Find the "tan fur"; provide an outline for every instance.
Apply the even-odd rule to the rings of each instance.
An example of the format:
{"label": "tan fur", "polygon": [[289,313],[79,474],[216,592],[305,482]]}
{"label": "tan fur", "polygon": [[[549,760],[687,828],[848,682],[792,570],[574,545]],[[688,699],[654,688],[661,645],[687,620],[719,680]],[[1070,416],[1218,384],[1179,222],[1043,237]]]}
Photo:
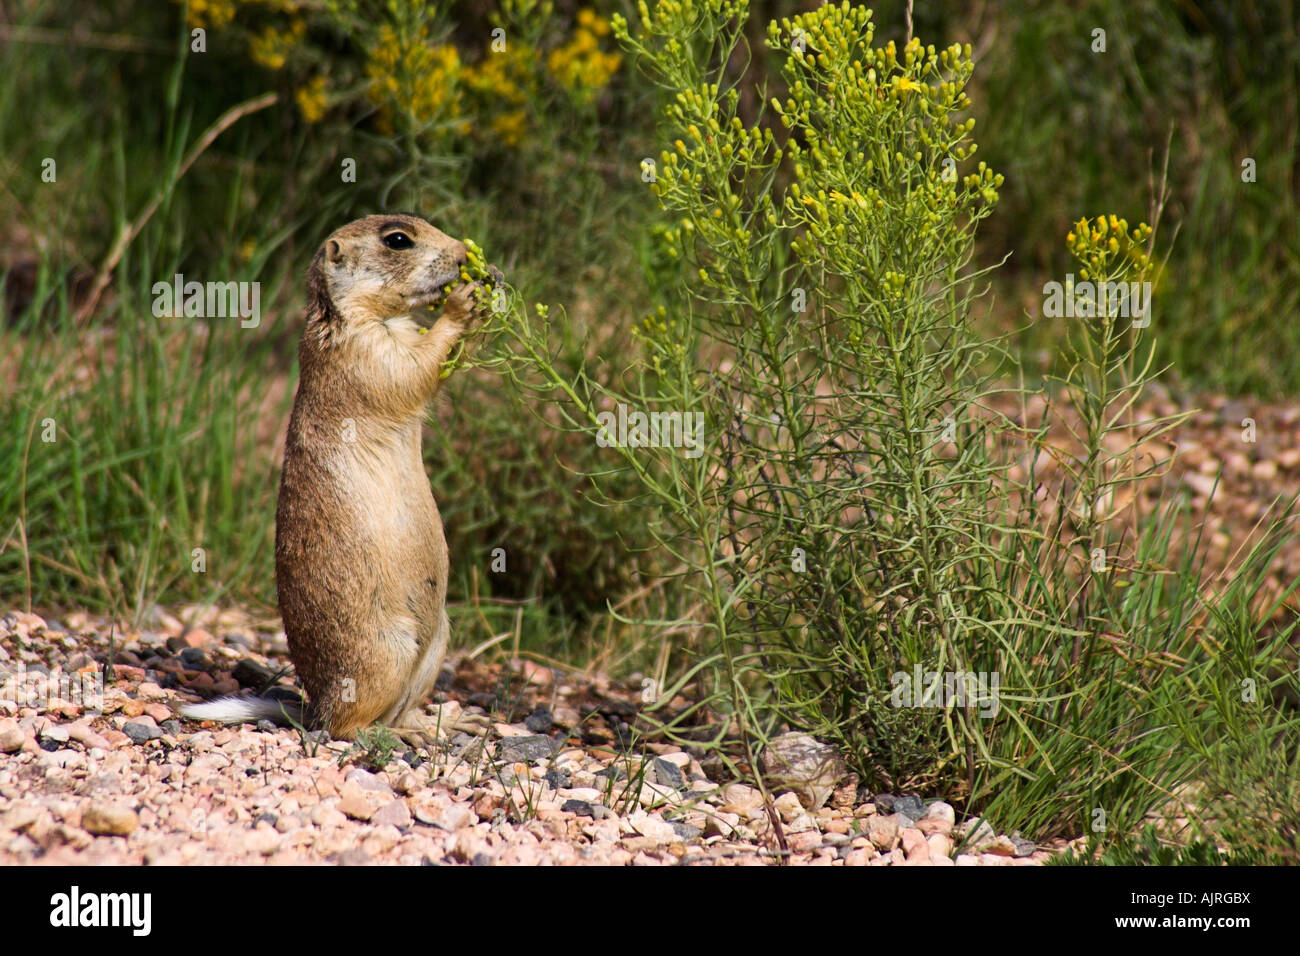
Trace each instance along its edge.
{"label": "tan fur", "polygon": [[[301,374],[288,432],[276,520],[276,571],[280,607],[293,661],[309,699],[309,718],[337,738],[351,739],[364,726],[378,721],[400,729],[428,729],[421,708],[436,679],[448,644],[449,626],[444,608],[449,558],[442,525],[421,457],[421,426],[425,408],[438,389],[440,370],[454,346],[477,323],[472,284],[463,285],[450,295],[438,320],[422,335],[420,321],[432,318],[423,308],[446,282],[458,279],[466,247],[423,220],[406,215],[369,216],[344,226],[325,240],[308,273],[308,317],[299,348]],[[385,247],[382,237],[396,231],[407,233],[415,246],[400,251]]]}

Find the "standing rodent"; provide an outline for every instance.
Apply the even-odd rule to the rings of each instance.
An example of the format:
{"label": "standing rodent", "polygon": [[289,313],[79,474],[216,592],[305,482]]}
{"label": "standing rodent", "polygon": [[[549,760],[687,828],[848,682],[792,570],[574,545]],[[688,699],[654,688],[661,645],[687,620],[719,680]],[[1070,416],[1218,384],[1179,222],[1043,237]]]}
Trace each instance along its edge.
{"label": "standing rodent", "polygon": [[[427,331],[428,309],[442,298],[444,287],[460,279],[467,247],[410,214],[360,218],[334,232],[319,249],[307,276],[307,320],[299,346],[300,379],[288,430],[276,520],[276,573],[280,608],[293,662],[308,698],[307,722],[345,740],[375,721],[415,735],[436,729],[421,709],[436,679],[448,645],[449,625],[444,606],[448,574],[448,553],[443,528],[421,457],[421,427],[426,407],[437,391],[443,366],[456,344],[481,321],[473,283],[462,284],[447,296],[441,314]],[[187,708],[185,716],[228,722],[280,715],[282,702],[250,698],[230,698]]]}

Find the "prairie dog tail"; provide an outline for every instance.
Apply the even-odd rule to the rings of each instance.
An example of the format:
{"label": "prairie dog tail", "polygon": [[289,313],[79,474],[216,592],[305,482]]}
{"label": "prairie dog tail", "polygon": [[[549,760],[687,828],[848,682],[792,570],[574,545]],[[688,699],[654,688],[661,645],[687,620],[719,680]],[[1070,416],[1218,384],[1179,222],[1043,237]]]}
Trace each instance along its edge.
{"label": "prairie dog tail", "polygon": [[255,697],[244,697],[228,696],[212,701],[184,706],[179,710],[182,717],[195,720],[212,720],[224,723],[254,723],[263,719],[270,720],[280,726],[303,726],[303,708],[300,703],[293,701]]}

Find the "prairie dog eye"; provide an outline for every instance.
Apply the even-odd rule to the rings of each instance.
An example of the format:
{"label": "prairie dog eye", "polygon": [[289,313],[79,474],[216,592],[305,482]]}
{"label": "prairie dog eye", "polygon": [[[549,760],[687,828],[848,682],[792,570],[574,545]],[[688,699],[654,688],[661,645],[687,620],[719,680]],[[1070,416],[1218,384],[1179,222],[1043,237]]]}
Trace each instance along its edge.
{"label": "prairie dog eye", "polygon": [[396,231],[384,235],[381,240],[386,247],[396,250],[402,250],[411,248],[414,244],[413,240],[404,232]]}

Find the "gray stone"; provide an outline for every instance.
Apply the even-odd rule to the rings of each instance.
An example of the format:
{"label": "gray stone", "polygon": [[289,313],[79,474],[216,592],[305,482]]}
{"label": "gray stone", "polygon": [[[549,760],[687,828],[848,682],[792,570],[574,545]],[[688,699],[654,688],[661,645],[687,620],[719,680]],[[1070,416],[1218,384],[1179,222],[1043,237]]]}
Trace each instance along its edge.
{"label": "gray stone", "polygon": [[679,838],[684,841],[689,841],[695,839],[701,835],[702,831],[700,828],[680,822],[674,821],[671,824],[672,828]]}
{"label": "gray stone", "polygon": [[1021,858],[1031,856],[1037,849],[1035,842],[1021,837],[1017,834],[1012,834],[1011,841],[1015,849],[1015,856]]}
{"label": "gray stone", "polygon": [[540,735],[525,737],[506,738],[500,741],[497,748],[498,759],[513,762],[529,762],[549,758],[559,749],[559,743],[549,737]]}
{"label": "gray stone", "polygon": [[261,663],[251,659],[246,658],[240,660],[232,671],[232,677],[243,686],[258,690],[271,683],[275,673]]}
{"label": "gray stone", "polygon": [[550,709],[546,707],[538,707],[524,721],[525,727],[535,734],[546,734],[551,731],[553,724],[553,718]]}
{"label": "gray stone", "polygon": [[893,805],[894,812],[902,814],[914,821],[921,819],[926,815],[926,806],[919,796],[913,795],[906,795],[896,799]]}
{"label": "gray stone", "polygon": [[593,810],[593,805],[585,801],[573,799],[568,799],[561,805],[561,810],[566,813],[572,813],[578,816],[595,817]]}
{"label": "gray stone", "polygon": [[545,778],[547,785],[553,789],[557,789],[568,788],[571,783],[571,776],[568,771],[555,768],[550,768],[546,773]]}
{"label": "gray stone", "polygon": [[652,782],[678,790],[685,789],[685,779],[679,767],[657,756],[653,761],[651,766],[653,778]]}
{"label": "gray stone", "polygon": [[211,663],[202,649],[187,646],[181,649],[179,658],[185,667],[192,670],[207,671],[211,669]]}
{"label": "gray stone", "polygon": [[70,738],[69,732],[66,727],[59,725],[49,725],[40,732],[40,737],[43,745],[46,740],[52,741],[62,744],[67,743]]}
{"label": "gray stone", "polygon": [[143,744],[163,736],[163,731],[155,725],[132,721],[126,723],[121,729],[135,744]]}

